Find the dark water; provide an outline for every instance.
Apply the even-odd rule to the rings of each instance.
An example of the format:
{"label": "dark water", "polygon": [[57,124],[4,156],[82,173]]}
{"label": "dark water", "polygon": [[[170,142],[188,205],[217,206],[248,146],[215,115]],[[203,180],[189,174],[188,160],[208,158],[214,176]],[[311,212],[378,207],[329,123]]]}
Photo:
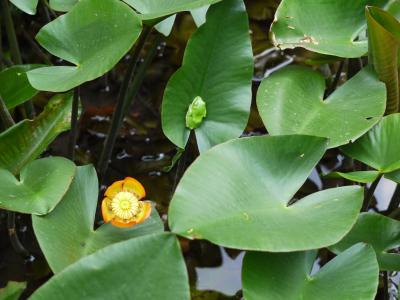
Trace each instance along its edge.
{"label": "dark water", "polygon": [[[196,28],[189,14],[181,14],[177,19],[173,33],[160,45],[157,56],[146,74],[145,81],[124,120],[104,183],[108,185],[114,181],[129,176],[137,178],[145,186],[149,199],[157,203],[157,209],[166,225],[168,206],[178,177],[176,167],[169,172],[165,172],[176,152],[176,148],[163,134],[161,129],[160,108],[164,88],[170,76],[180,66],[187,40]],[[204,241],[192,241],[180,239],[189,272],[193,299],[215,300],[220,299],[241,299],[241,266],[244,252],[223,248]],[[83,105],[77,149],[77,165],[92,163],[96,164],[109,126],[120,84],[127,66],[129,54],[115,69],[105,76],[82,86],[81,95]],[[5,224],[6,216],[4,212],[0,212],[0,287],[5,285],[8,281],[28,281],[28,288],[24,294],[24,299],[52,275],[33,235],[30,216],[18,215],[17,221],[18,233],[23,243],[34,256],[29,260],[24,260],[14,252],[9,242]],[[262,78],[289,63],[305,61],[312,54],[302,51],[292,51],[282,52],[271,48],[268,37],[268,29],[278,2],[273,0],[253,0],[246,3],[249,14],[255,59],[254,92]],[[318,175],[349,163],[335,150],[330,150],[299,192],[298,197],[326,188],[350,183],[338,180],[325,180]],[[45,22],[45,14],[41,10],[37,16],[29,18],[17,13],[15,17],[19,25],[17,31],[22,40],[21,44],[25,61],[41,63],[40,55],[30,47],[34,35]],[[385,210],[394,186],[391,182],[382,181],[375,192],[378,201],[377,210]],[[265,130],[257,112],[253,101],[252,113],[245,134],[250,135],[266,134]],[[62,134],[49,148],[46,154],[65,155],[68,142],[68,134]],[[38,109],[45,104],[51,94],[41,93],[34,99]],[[193,146],[189,150],[185,160],[187,165],[197,157],[197,150]],[[400,276],[393,273],[393,279],[397,284]],[[324,262],[321,258],[315,266],[316,270]],[[396,288],[394,283],[391,287],[395,295]],[[320,256],[326,258],[328,254],[324,253]]]}

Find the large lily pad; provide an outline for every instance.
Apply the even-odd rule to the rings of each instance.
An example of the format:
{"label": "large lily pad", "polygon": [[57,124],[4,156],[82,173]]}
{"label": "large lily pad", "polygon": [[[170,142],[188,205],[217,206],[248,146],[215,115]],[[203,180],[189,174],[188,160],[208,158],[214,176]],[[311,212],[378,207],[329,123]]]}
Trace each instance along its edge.
{"label": "large lily pad", "polygon": [[213,6],[208,10],[206,23],[195,32],[190,40],[186,49],[182,67],[172,76],[165,90],[162,109],[162,122],[163,130],[167,137],[180,148],[184,148],[190,135],[190,130],[186,126],[185,119],[189,106],[198,95],[206,104],[207,115],[199,127],[194,130],[200,151],[203,151],[217,144],[241,135],[247,123],[251,101],[251,82],[253,71],[252,51],[249,34],[248,20],[244,5],[241,0],[225,0]]}
{"label": "large lily pad", "polygon": [[3,99],[8,109],[11,109],[31,98],[37,94],[37,90],[32,87],[29,82],[27,78],[26,72],[33,69],[38,68],[44,65],[34,65],[16,65],[1,71],[0,74],[0,95]]}
{"label": "large lily pad", "polygon": [[321,74],[308,68],[296,66],[290,66],[273,74],[262,82],[257,95],[257,106],[264,123],[271,135],[297,134],[305,134],[330,138],[330,148],[345,144],[360,137],[379,121],[385,111],[386,93],[385,85],[377,79],[376,74],[369,68],[365,68],[324,100],[325,80]]}
{"label": "large lily pad", "polygon": [[359,217],[357,222],[348,235],[337,244],[330,247],[330,249],[336,253],[340,253],[349,247],[359,242],[364,242],[372,245],[377,255],[378,261],[381,269],[385,270],[396,271],[400,271],[400,254],[394,252],[390,254],[390,250],[400,247],[400,222],[376,213],[362,213]]}
{"label": "large lily pad", "polygon": [[49,102],[42,113],[38,117],[33,120],[24,120],[5,131],[0,134],[0,168],[6,169],[15,175],[19,174],[20,170],[29,162],[37,158],[60,133],[69,129],[70,125],[72,102],[72,95],[69,93],[54,96]]}
{"label": "large lily pad", "polygon": [[327,139],[308,136],[269,136],[238,139],[217,146],[203,154],[189,167],[178,186],[170,206],[169,215],[169,224],[173,232],[191,239],[206,239],[217,244],[233,248],[281,252],[313,249],[327,246],[337,242],[346,235],[356,221],[363,199],[363,189],[357,186],[349,186],[325,190],[310,195],[291,204],[292,199],[309,175],[326,150]]}
{"label": "large lily pad", "polygon": [[7,283],[6,287],[2,288],[0,288],[0,299],[3,300],[18,300],[26,287],[26,282],[15,282],[11,281]]}
{"label": "large lily pad", "polygon": [[371,246],[363,244],[357,244],[343,252],[325,265],[315,274],[310,274],[316,254],[316,252],[272,253],[247,253],[244,259],[243,272],[243,293],[246,300],[320,300],[336,300],[340,299],[347,300],[354,299],[373,300],[377,291],[379,270],[375,254]]}
{"label": "large lily pad", "polygon": [[354,0],[350,1],[346,0],[325,1],[305,0],[301,1],[293,0],[283,0],[280,4],[276,13],[274,22],[271,28],[272,36],[274,44],[282,49],[289,48],[302,47],[315,52],[342,57],[358,57],[367,53],[368,47],[367,40],[363,32],[366,26],[365,14],[364,13],[366,5],[370,5],[383,7],[389,3],[389,0]]}
{"label": "large lily pad", "polygon": [[114,67],[117,62],[121,59],[132,46],[141,32],[141,22],[139,18],[131,8],[119,0],[81,0],[70,11],[44,26],[36,37],[39,43],[51,53],[75,65],[76,66],[55,66],[36,69],[28,72],[28,78],[33,87],[39,90],[51,91],[55,92],[66,91],[86,82],[101,76]]}
{"label": "large lily pad", "polygon": [[86,299],[112,299],[159,300],[173,299],[188,300],[189,296],[188,278],[185,264],[176,238],[168,233],[163,233],[144,236],[117,243],[100,250],[91,255],[80,260],[52,278],[34,293],[30,299],[34,300],[51,299],[55,300]]}
{"label": "large lily pad", "polygon": [[26,13],[31,15],[35,15],[36,13],[38,2],[38,0],[10,0],[11,4],[12,3],[21,10]]}
{"label": "large lily pad", "polygon": [[132,228],[117,228],[109,224],[104,224],[95,230],[94,224],[98,195],[98,182],[95,169],[91,166],[79,167],[71,187],[63,200],[52,213],[42,217],[33,216],[33,227],[40,246],[50,266],[54,273],[58,273],[81,258],[94,252],[110,244],[129,239],[139,236],[163,231],[163,225],[158,215],[157,211],[153,208],[153,212],[150,218],[143,223]]}
{"label": "large lily pad", "polygon": [[61,157],[50,157],[33,161],[25,166],[20,173],[19,180],[11,173],[8,170],[0,169],[0,209],[30,214],[43,215],[48,213],[54,209],[56,205],[60,202],[70,185],[74,176],[76,167],[73,162]]}

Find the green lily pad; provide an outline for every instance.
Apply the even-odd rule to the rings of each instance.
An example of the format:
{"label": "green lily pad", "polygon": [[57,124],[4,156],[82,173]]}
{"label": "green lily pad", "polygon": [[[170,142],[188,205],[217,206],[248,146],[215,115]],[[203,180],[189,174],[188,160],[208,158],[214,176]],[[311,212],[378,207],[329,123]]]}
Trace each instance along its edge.
{"label": "green lily pad", "polygon": [[381,270],[400,271],[400,254],[396,253],[389,253],[390,250],[400,247],[400,222],[398,221],[382,215],[374,213],[362,213],[359,217],[357,222],[348,235],[338,243],[329,248],[336,253],[340,253],[349,247],[357,243],[362,242],[370,244],[375,250]]}
{"label": "green lily pad", "polygon": [[342,172],[333,172],[324,176],[327,178],[344,178],[351,181],[362,183],[370,183],[374,181],[379,177],[380,173],[381,172],[375,171],[353,171],[355,172],[350,172],[346,173]]}
{"label": "green lily pad", "polygon": [[244,5],[241,0],[225,0],[209,8],[207,15],[207,22],[198,29],[192,36],[186,49],[182,67],[172,76],[166,88],[162,106],[162,126],[165,134],[175,145],[184,149],[190,134],[190,129],[186,127],[185,118],[190,105],[196,97],[200,96],[206,105],[207,114],[199,127],[194,130],[199,148],[202,152],[215,145],[241,135],[248,121],[251,101],[251,83],[253,71],[253,64],[252,51],[249,34],[248,20]]}
{"label": "green lily pad", "polygon": [[0,289],[0,300],[18,300],[26,287],[26,282],[15,282],[11,281],[7,283],[6,287]]}
{"label": "green lily pad", "polygon": [[27,71],[38,68],[44,65],[33,64],[31,65],[19,65],[13,66],[4,70],[0,72],[0,95],[3,99],[8,109],[11,109],[24,102],[30,99],[37,94],[37,90],[32,87],[29,82],[26,73]]}
{"label": "green lily pad", "polygon": [[187,271],[177,240],[174,236],[168,233],[162,233],[143,236],[111,245],[100,250],[80,260],[53,277],[35,292],[30,299],[35,300],[50,299],[54,300],[87,299],[111,299],[162,300],[171,299],[190,300]]}
{"label": "green lily pad", "polygon": [[377,291],[379,274],[379,269],[375,254],[371,246],[363,244],[357,244],[342,253],[327,263],[316,274],[310,275],[316,253],[315,251],[307,252],[281,253],[246,253],[243,264],[243,293],[246,300],[320,300],[356,299],[373,300]]}
{"label": "green lily pad", "polygon": [[366,27],[366,23],[364,11],[366,5],[370,5],[383,7],[389,3],[389,0],[354,0],[350,1],[346,0],[325,1],[305,0],[301,1],[291,0],[283,0],[280,4],[275,15],[275,20],[271,28],[273,43],[282,49],[300,47],[316,52],[341,57],[359,57],[367,53],[368,48],[366,36],[362,34]]}
{"label": "green lily pad", "polygon": [[12,3],[18,8],[24,12],[31,15],[35,15],[36,13],[38,2],[38,0],[10,0],[11,4]]}
{"label": "green lily pad", "polygon": [[377,79],[376,74],[369,68],[365,68],[339,88],[324,101],[323,97],[325,88],[325,80],[321,74],[308,68],[296,66],[289,66],[264,79],[258,90],[257,99],[257,106],[264,123],[271,135],[304,134],[330,138],[330,148],[345,144],[360,137],[379,121],[385,111],[386,93],[385,85]]}
{"label": "green lily pad", "polygon": [[55,66],[35,69],[27,73],[29,81],[33,87],[39,90],[58,92],[69,90],[85,82],[98,78],[114,67],[119,60],[128,52],[138,37],[142,28],[140,19],[130,7],[118,0],[81,0],[70,11],[44,26],[36,37],[39,43],[51,53],[75,65],[76,66]]}
{"label": "green lily pad", "polygon": [[22,169],[18,180],[12,173],[4,169],[0,169],[0,188],[1,192],[0,199],[0,209],[4,209],[29,214],[44,215],[52,211],[61,200],[69,187],[75,174],[75,167],[74,163],[64,158],[58,157],[50,157],[33,161],[28,164]]}
{"label": "green lily pad", "polygon": [[392,172],[390,172],[385,174],[384,177],[395,182],[400,184],[400,169]]}
{"label": "green lily pad", "polygon": [[32,216],[34,230],[40,246],[50,266],[54,273],[58,273],[83,257],[93,253],[98,250],[108,245],[125,240],[144,235],[157,232],[162,232],[164,228],[156,210],[153,207],[151,216],[144,222],[132,228],[117,228],[110,224],[104,224],[95,230],[94,224],[98,195],[98,182],[95,169],[91,166],[78,167],[77,174],[68,192],[60,203],[53,212],[45,216]]}
{"label": "green lily pad", "polygon": [[362,137],[353,143],[342,147],[341,150],[347,155],[366,164],[382,173],[388,173],[400,169],[400,113],[389,115],[384,117],[375,127]]}
{"label": "green lily pad", "polygon": [[314,249],[331,245],[337,242],[347,234],[356,221],[363,199],[363,189],[358,186],[349,186],[330,189],[315,193],[292,203],[293,198],[323,155],[327,146],[327,140],[323,138],[297,135],[295,136],[268,136],[237,139],[217,146],[203,154],[191,165],[179,183],[169,208],[169,224],[172,232],[193,239],[206,239],[216,244],[232,248],[278,252],[283,252]]}
{"label": "green lily pad", "polygon": [[72,7],[80,0],[50,0],[49,2],[49,6],[54,10],[64,12],[66,12],[72,9]]}
{"label": "green lily pad", "polygon": [[0,168],[6,169],[15,175],[19,174],[20,170],[29,162],[37,158],[60,133],[69,129],[71,121],[72,93],[55,95],[49,102],[42,113],[38,117],[33,120],[24,120],[5,131],[0,134]]}

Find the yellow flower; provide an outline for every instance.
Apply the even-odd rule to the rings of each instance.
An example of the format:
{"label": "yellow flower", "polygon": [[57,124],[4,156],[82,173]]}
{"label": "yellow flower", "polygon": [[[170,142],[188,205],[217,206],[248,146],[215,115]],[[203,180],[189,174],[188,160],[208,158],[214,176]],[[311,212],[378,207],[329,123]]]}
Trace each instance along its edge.
{"label": "yellow flower", "polygon": [[111,222],[112,225],[119,227],[131,227],[141,223],[147,219],[151,212],[151,203],[147,201],[141,201],[146,195],[145,190],[141,183],[135,179],[127,176],[124,180],[114,182],[111,186],[109,186],[105,193],[105,197],[102,202],[102,215],[105,223]]}

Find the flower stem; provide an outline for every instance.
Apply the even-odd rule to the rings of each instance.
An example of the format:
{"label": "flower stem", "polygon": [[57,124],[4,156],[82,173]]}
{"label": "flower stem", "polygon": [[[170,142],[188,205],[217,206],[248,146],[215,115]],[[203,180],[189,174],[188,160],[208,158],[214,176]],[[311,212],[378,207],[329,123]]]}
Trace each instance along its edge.
{"label": "flower stem", "polygon": [[382,177],[382,175],[380,175],[371,185],[369,188],[363,204],[362,211],[367,211],[371,204],[374,196],[375,191]]}
{"label": "flower stem", "polygon": [[[147,39],[151,32],[152,28],[146,26],[142,31],[136,45],[129,65],[128,66],[127,74],[121,86],[116,107],[108,133],[104,145],[102,153],[101,153],[97,167],[99,174],[100,182],[102,182],[108,166],[118,133],[125,115],[133,97],[137,92],[143,79],[145,71],[145,68],[141,67],[141,73],[139,73],[135,76],[136,71],[140,57],[140,53],[144,46]],[[136,78],[132,83],[134,77]]]}
{"label": "flower stem", "polygon": [[80,95],[80,90],[79,86],[74,89],[73,101],[72,106],[71,124],[71,128],[69,140],[68,154],[71,160],[74,161],[75,159],[75,147],[77,139],[78,131],[78,118],[79,106],[80,98],[79,93]]}
{"label": "flower stem", "polygon": [[400,185],[397,185],[394,193],[392,197],[388,207],[387,212],[390,213],[392,212],[399,207],[400,203]]}
{"label": "flower stem", "polygon": [[[1,0],[1,9],[3,13],[3,18],[6,31],[9,43],[12,60],[14,64],[22,65],[22,60],[19,46],[15,31],[13,20],[11,16],[8,0]],[[26,101],[23,105],[24,114],[29,118],[34,118],[35,114],[33,105],[31,101]]]}

